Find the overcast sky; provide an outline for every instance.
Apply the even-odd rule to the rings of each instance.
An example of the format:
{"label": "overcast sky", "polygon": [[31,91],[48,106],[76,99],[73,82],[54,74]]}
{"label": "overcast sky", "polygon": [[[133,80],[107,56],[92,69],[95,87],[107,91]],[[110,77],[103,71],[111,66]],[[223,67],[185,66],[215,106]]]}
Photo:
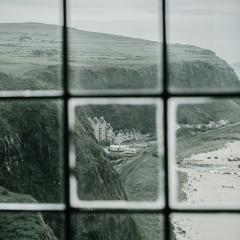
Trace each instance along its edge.
{"label": "overcast sky", "polygon": [[161,9],[160,7],[159,0],[70,0],[70,25],[74,27],[80,28],[84,30],[89,30],[99,32],[112,33],[116,34],[142,38],[153,40],[161,40],[160,33],[162,28],[160,22],[161,17],[160,16]]}
{"label": "overcast sky", "polygon": [[[218,55],[229,62],[240,62],[240,51],[238,47],[240,40],[240,0],[167,0],[168,4],[168,42],[186,43],[214,50]],[[69,22],[70,26],[85,30],[123,35],[161,41],[160,33],[161,31],[159,4],[158,0],[71,0],[69,6],[70,20]],[[61,24],[61,0],[0,0],[0,22],[40,22],[56,24]]]}
{"label": "overcast sky", "polygon": [[217,55],[228,61],[229,63],[236,62],[240,62],[240,50],[239,46],[240,38],[240,0],[168,0],[169,2],[168,8],[170,13],[169,17],[168,34],[170,42],[187,43],[202,47],[211,49],[217,53]]}

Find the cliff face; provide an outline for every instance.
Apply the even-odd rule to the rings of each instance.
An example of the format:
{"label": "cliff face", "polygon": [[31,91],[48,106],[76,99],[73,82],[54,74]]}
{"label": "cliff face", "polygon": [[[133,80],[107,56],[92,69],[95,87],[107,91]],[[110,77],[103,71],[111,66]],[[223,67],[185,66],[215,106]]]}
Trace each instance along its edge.
{"label": "cliff face", "polygon": [[71,82],[71,87],[74,89],[88,89],[86,90],[97,89],[103,90],[110,89],[153,89],[159,85],[158,70],[158,65],[147,65],[145,66],[133,66],[135,67],[127,66],[92,66],[72,67],[70,76]]}
{"label": "cliff face", "polygon": [[0,167],[1,172],[0,179],[0,186],[4,187],[11,191],[31,195],[40,202],[61,202],[62,198],[63,178],[62,180],[61,141],[61,135],[60,131],[61,127],[61,102],[55,101],[46,102],[42,101],[34,101],[30,102],[18,101],[13,101],[9,102],[5,101],[0,103],[0,113],[1,111],[0,121],[2,130],[0,134],[0,154],[1,158]]}
{"label": "cliff face", "polygon": [[[28,194],[32,196],[40,202],[58,202],[62,200],[63,185],[62,180],[62,170],[61,151],[59,152],[61,148],[61,124],[59,118],[61,115],[61,102],[53,101],[48,102],[38,101],[32,102],[5,102],[0,105],[0,110],[1,114],[0,119],[2,130],[0,134],[0,154],[2,160],[0,164],[1,171],[0,182],[0,186],[11,190],[19,194],[11,194],[6,190],[2,191],[2,195],[0,195],[0,202],[30,202],[34,201],[31,197],[22,194]],[[109,160],[101,148],[97,143],[93,135],[92,130],[83,111],[77,117],[76,139],[77,153],[77,165],[75,171],[78,181],[78,190],[79,196],[83,199],[127,199],[119,177],[112,167]],[[109,233],[109,225],[116,230],[119,239],[142,239],[134,219],[128,216],[123,216],[119,218],[110,217],[106,215],[99,216],[95,214],[91,216],[81,216],[75,217],[74,223],[78,230],[74,239],[80,239],[93,236],[97,236],[101,239],[112,239],[112,234]],[[11,226],[13,232],[21,231],[20,238],[13,237],[12,239],[29,239],[25,235],[28,234],[30,239],[56,239],[50,235],[51,230],[44,226],[35,227],[42,218],[41,214],[35,215],[27,214],[20,216],[21,222],[18,219],[18,215],[4,215],[1,213],[0,227],[4,227],[11,221],[17,222]],[[44,214],[44,219],[58,235],[61,235],[62,227],[48,214]],[[10,233],[3,231],[1,236],[8,236]],[[32,237],[33,232],[36,232],[36,237]],[[89,223],[94,219],[94,223]]]}
{"label": "cliff face", "polygon": [[190,91],[216,90],[220,89],[224,90],[231,89],[240,88],[240,83],[237,76],[231,67],[226,64],[220,67],[216,64],[196,60],[192,62],[174,62],[169,65],[169,73],[170,89],[174,91],[179,91],[179,89]]}
{"label": "cliff face", "polygon": [[[83,200],[126,200],[126,195],[119,176],[110,163],[110,161],[104,153],[102,149],[98,144],[94,137],[91,127],[86,118],[84,111],[77,111],[75,140],[77,159],[76,164],[75,175],[78,181],[78,191],[79,197]],[[119,239],[138,240],[142,239],[138,226],[132,217],[128,215],[91,214],[75,214],[72,219],[74,231],[73,234],[75,240],[82,239],[86,240],[93,239],[106,240]]]}
{"label": "cliff face", "polygon": [[216,56],[216,54],[212,51],[189,45],[173,44],[169,46],[169,62],[170,62],[168,70],[169,76],[169,81],[170,89],[174,91],[182,90],[191,91],[214,90],[229,89],[233,89],[240,88],[240,83],[238,77],[234,71],[228,63]]}
{"label": "cliff face", "polygon": [[75,173],[79,183],[78,192],[81,199],[90,200],[113,200],[126,199],[125,193],[118,175],[116,171],[113,168],[109,160],[103,150],[97,142],[95,138],[91,127],[85,115],[85,111],[77,111],[76,128],[75,136],[76,154],[77,157]]}

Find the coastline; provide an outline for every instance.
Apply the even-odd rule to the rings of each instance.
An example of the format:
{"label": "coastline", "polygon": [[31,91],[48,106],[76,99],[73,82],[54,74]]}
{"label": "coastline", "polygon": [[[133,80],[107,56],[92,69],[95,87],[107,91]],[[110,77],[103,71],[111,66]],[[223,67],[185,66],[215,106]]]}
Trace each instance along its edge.
{"label": "coastline", "polygon": [[[179,201],[185,204],[189,204],[192,206],[200,206],[200,204],[237,204],[240,200],[240,141],[235,141],[233,142],[229,142],[217,149],[200,153],[195,153],[183,159],[179,165],[178,170],[179,183],[178,196]],[[204,234],[202,229],[207,228],[207,226],[203,219],[192,216],[185,217],[179,215],[179,216],[173,218],[173,222],[175,226],[175,230],[174,230],[178,240],[188,239],[191,240],[205,239],[203,235]],[[218,223],[222,226],[227,223],[223,220]],[[235,239],[234,237],[228,239]]]}

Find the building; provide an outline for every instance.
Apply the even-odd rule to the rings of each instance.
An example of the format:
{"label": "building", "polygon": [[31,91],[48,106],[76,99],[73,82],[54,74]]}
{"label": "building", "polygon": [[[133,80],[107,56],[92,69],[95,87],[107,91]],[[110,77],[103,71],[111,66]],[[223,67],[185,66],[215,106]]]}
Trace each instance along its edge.
{"label": "building", "polygon": [[140,131],[133,128],[134,129],[129,129],[119,130],[115,132],[114,144],[120,144],[127,141],[136,140],[140,140],[142,137],[142,135]]}
{"label": "building", "polygon": [[106,138],[111,142],[112,142],[115,136],[114,133],[113,129],[110,123],[107,123],[106,130]]}
{"label": "building", "polygon": [[135,128],[130,129],[126,129],[114,131],[110,123],[105,120],[103,116],[99,118],[96,117],[92,118],[88,117],[88,121],[89,121],[92,127],[95,138],[101,143],[107,143],[120,145],[121,143],[133,140],[139,140],[143,137],[140,131],[135,129]]}
{"label": "building", "polygon": [[93,130],[95,138],[99,141],[100,139],[100,124],[99,120],[95,117],[92,119],[93,118],[88,118],[89,121]]}
{"label": "building", "polygon": [[99,118],[95,117],[93,118],[88,118],[89,121],[92,127],[94,134],[95,138],[100,142],[112,142],[114,138],[114,132],[112,127],[110,123],[107,122],[104,118],[105,117],[101,117]]}

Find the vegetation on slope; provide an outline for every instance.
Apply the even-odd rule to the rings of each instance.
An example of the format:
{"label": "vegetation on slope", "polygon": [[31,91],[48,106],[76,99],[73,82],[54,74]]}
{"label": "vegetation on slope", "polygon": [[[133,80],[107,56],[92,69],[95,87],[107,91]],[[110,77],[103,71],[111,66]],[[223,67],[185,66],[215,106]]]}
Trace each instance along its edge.
{"label": "vegetation on slope", "polygon": [[[59,118],[61,103],[37,102],[24,104],[12,102],[1,102],[0,107],[0,121],[2,128],[0,135],[1,174],[0,179],[0,186],[21,194],[21,196],[14,196],[13,201],[19,201],[26,194],[30,194],[40,202],[56,202],[62,200],[62,177],[60,169],[62,169],[59,152],[61,147],[59,130],[61,129]],[[112,89],[117,88],[150,88],[155,89],[158,81],[158,61],[157,50],[160,45],[154,42],[75,30],[71,30],[71,36],[74,41],[70,51],[71,68],[70,77],[74,88]],[[59,28],[53,25],[35,24],[8,24],[1,26],[1,62],[0,85],[1,89],[54,89],[59,87],[59,62],[60,56],[59,49],[60,43],[50,41],[55,38]],[[83,199],[126,199],[126,195],[118,175],[111,165],[109,160],[97,143],[84,113],[77,115],[76,138],[77,164],[75,172],[78,182],[78,194]],[[184,88],[188,87],[202,89],[208,87],[220,89],[227,87],[239,88],[238,79],[232,69],[222,60],[217,57],[210,51],[191,46],[175,45],[170,45],[170,65],[169,69],[170,83],[172,87]],[[77,228],[74,239],[112,239],[115,233],[119,239],[144,239],[136,220],[130,216],[123,216],[114,218],[109,215],[90,214],[73,218]],[[227,101],[223,112],[222,106],[215,105],[211,108],[205,107],[201,108],[201,117],[198,109],[186,110],[181,115],[190,117],[179,121],[188,122],[205,122],[232,114],[235,110],[239,110],[236,101]],[[107,111],[105,117],[108,121],[113,123],[115,128],[126,128],[123,119],[118,120],[107,116],[128,116],[130,122],[135,122],[138,128],[144,132],[150,131],[154,123],[149,123],[145,116],[153,121],[154,117],[154,109],[148,111],[144,109],[141,116],[141,124],[133,110],[130,111],[113,107],[110,115]],[[19,38],[25,33],[33,32],[32,42],[19,42]],[[26,232],[30,229],[38,235],[43,233],[30,224],[25,224]],[[42,235],[39,239],[53,239],[49,229],[42,227],[47,235]],[[46,215],[45,217],[53,229],[57,232],[60,228]],[[7,224],[14,229],[7,230],[6,234],[16,231],[22,223],[15,225]],[[9,222],[18,222],[17,218],[9,218]],[[49,51],[45,53],[41,52],[41,48],[48,48]],[[39,223],[39,218],[27,221]],[[27,45],[35,45],[29,52]],[[3,235],[5,239],[12,239],[10,235]],[[10,38],[15,41],[6,45]],[[7,220],[0,223],[0,227],[4,225]],[[6,196],[0,198],[4,203]],[[44,40],[40,46],[39,39]],[[23,239],[27,239],[26,235],[22,235]],[[16,47],[20,52],[16,53]],[[6,194],[4,189],[2,195]],[[26,201],[30,200],[27,196]],[[232,121],[236,120],[235,116]]]}
{"label": "vegetation on slope", "polygon": [[[49,227],[44,221],[40,213],[14,212],[1,212],[0,221],[0,239],[9,240],[50,240],[57,240],[53,232]],[[18,194],[10,192],[4,188],[0,187],[0,201],[6,203],[12,203],[16,202],[23,203],[37,203],[34,199],[28,195]]]}
{"label": "vegetation on slope", "polygon": [[211,100],[207,103],[203,104],[191,104],[191,102],[188,104],[179,105],[177,112],[177,120],[178,124],[193,124],[208,123],[211,121],[218,121],[222,119],[227,120],[228,120],[232,123],[240,121],[239,120],[240,103],[238,99],[234,98],[232,99],[225,99]]}
{"label": "vegetation on slope", "polygon": [[[161,84],[162,65],[160,64],[162,43],[107,34],[88,32],[70,28],[69,30],[70,42],[69,62],[70,68],[70,85],[73,90],[94,89],[157,89]],[[59,89],[61,86],[61,42],[60,37],[61,29],[59,26],[35,23],[20,23],[18,24],[1,24],[0,53],[1,53],[0,62],[1,68],[0,83],[0,87],[13,90],[20,89]],[[211,88],[217,90],[227,88],[240,88],[240,81],[233,69],[223,60],[216,56],[212,51],[189,45],[175,44],[168,44],[169,62],[169,82],[171,90],[177,90],[181,89],[190,90],[205,90]],[[4,85],[5,79],[10,79],[14,84]],[[23,36],[29,38],[26,42],[21,40]]]}
{"label": "vegetation on slope", "polygon": [[2,130],[0,134],[0,153],[1,157],[0,168],[1,172],[0,179],[0,186],[4,187],[11,191],[19,193],[32,195],[37,201],[47,203],[54,203],[61,202],[63,197],[62,159],[61,154],[62,149],[61,138],[61,102],[55,101],[33,101],[32,102],[26,101],[5,101],[0,103],[0,113],[1,111],[0,121]]}
{"label": "vegetation on slope", "polygon": [[225,90],[227,89],[236,90],[236,88],[240,88],[240,84],[239,79],[233,69],[229,66],[227,62],[216,56],[216,54],[210,50],[204,49],[197,47],[189,45],[175,44],[169,44],[169,69],[168,67],[170,89],[174,91],[178,91],[183,90],[187,91],[220,90]]}
{"label": "vegetation on slope", "polygon": [[139,130],[143,133],[156,133],[156,106],[152,105],[127,105],[127,101],[125,105],[113,105],[115,104],[109,105],[91,105],[82,107],[86,113],[90,117],[99,117],[103,116],[106,121],[110,122],[114,130],[118,130],[129,129],[134,128]]}

